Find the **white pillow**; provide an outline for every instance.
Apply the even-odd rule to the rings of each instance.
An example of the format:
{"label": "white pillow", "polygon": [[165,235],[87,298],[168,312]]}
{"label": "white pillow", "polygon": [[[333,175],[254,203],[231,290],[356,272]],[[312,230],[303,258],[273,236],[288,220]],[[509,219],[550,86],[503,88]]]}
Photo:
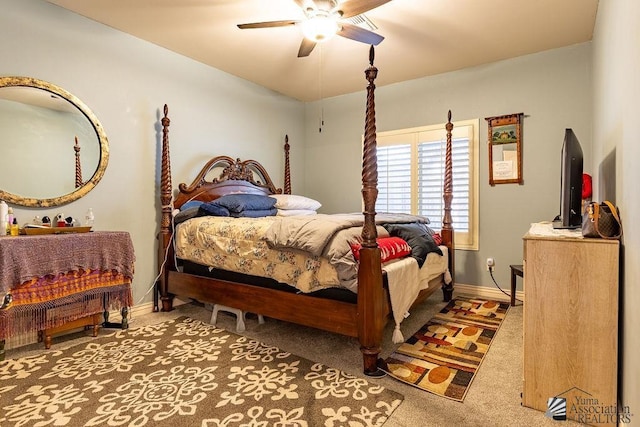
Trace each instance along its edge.
{"label": "white pillow", "polygon": [[278,209],[277,212],[277,216],[290,216],[311,215],[315,215],[318,213],[314,210],[298,209]]}
{"label": "white pillow", "polygon": [[315,211],[321,207],[321,203],[317,201],[310,198],[298,195],[277,194],[275,195],[269,195],[269,197],[275,198],[277,201],[275,205],[276,209],[290,210],[288,209],[299,210],[311,210]]}

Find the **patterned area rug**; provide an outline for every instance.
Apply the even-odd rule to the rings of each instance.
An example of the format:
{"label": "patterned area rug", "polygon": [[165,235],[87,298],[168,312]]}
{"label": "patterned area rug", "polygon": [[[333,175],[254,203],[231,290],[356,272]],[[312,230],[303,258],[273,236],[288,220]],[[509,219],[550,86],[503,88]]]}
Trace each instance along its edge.
{"label": "patterned area rug", "polygon": [[427,391],[458,401],[463,401],[469,386],[509,308],[509,303],[469,297],[456,297],[452,301],[384,361],[386,371],[395,378]]}
{"label": "patterned area rug", "polygon": [[64,350],[43,351],[40,355],[0,362],[0,425],[25,426],[29,425],[88,426],[244,426],[381,426],[402,401],[404,396],[357,377],[198,321],[184,317],[158,324],[119,332]]}

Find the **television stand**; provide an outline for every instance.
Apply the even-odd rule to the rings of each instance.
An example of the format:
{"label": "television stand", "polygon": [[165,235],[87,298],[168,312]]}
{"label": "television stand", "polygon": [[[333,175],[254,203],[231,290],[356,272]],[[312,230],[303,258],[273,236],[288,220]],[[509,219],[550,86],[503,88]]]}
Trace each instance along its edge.
{"label": "television stand", "polygon": [[[525,296],[523,318],[523,389],[522,402],[524,406],[548,412],[549,399],[559,400],[566,399],[566,418],[591,425],[616,426],[618,352],[619,240],[535,234],[524,235],[524,284]],[[610,415],[604,411],[612,407]]]}

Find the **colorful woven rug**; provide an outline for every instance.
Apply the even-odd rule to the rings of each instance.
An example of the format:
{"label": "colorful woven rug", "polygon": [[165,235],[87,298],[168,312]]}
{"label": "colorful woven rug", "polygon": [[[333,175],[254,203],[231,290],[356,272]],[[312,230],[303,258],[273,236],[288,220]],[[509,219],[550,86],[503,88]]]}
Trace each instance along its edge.
{"label": "colorful woven rug", "polygon": [[452,301],[384,361],[386,371],[395,378],[419,388],[458,401],[463,401],[469,386],[509,308],[509,303],[470,297],[456,297]]}
{"label": "colorful woven rug", "polygon": [[200,426],[204,427],[225,426],[381,426],[402,402],[403,396],[366,380],[300,357],[199,321],[183,317],[158,324],[114,333],[68,349],[43,351],[40,355],[0,362],[0,425],[23,426]]}

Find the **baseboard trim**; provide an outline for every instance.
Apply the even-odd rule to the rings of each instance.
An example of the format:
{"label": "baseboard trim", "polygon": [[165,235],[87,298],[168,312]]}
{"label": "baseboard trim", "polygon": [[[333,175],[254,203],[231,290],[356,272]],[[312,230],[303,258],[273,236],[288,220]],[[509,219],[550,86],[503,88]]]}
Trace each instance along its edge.
{"label": "baseboard trim", "polygon": [[[474,285],[455,283],[454,288],[454,294],[463,294],[481,297],[503,300],[509,300],[509,296],[506,295],[499,290],[495,287],[491,287]],[[516,296],[515,294],[517,300],[524,301],[524,291],[516,291]],[[502,289],[509,294],[510,289]]]}
{"label": "baseboard trim", "polygon": [[[136,316],[145,315],[153,312],[153,301],[144,303],[129,307],[129,319],[135,318]],[[109,319],[119,320],[121,312],[120,310],[114,310],[109,312]],[[182,305],[187,303],[178,298],[174,298],[173,307],[176,307]]]}
{"label": "baseboard trim", "polygon": [[[460,295],[461,294],[481,297],[508,301],[510,298],[495,287],[484,286],[455,283],[454,286],[454,294]],[[129,318],[132,319],[140,315],[144,315],[153,312],[153,302],[147,302],[129,308]],[[120,310],[116,311],[111,311],[109,315],[111,319],[115,320],[120,319]],[[523,302],[524,300],[524,292],[520,291],[516,291],[516,299]],[[188,303],[177,298],[174,298],[173,307]],[[510,289],[502,289],[509,294]]]}
{"label": "baseboard trim", "polygon": [[[135,318],[136,316],[148,314],[153,312],[153,302],[147,302],[145,303],[139,304],[129,308],[129,318]],[[116,320],[120,314],[120,310],[110,312],[110,319],[112,315]]]}
{"label": "baseboard trim", "polygon": [[[38,335],[37,331],[34,331],[5,338],[5,350],[12,350],[26,345],[33,344],[38,342]],[[153,302],[148,302],[129,307],[128,316],[130,322],[137,316],[145,315],[153,312]],[[114,322],[121,322],[121,310],[111,310],[109,313],[109,321]],[[178,298],[174,298],[173,307],[188,303]],[[78,328],[63,332],[66,334],[83,330],[85,328]]]}

